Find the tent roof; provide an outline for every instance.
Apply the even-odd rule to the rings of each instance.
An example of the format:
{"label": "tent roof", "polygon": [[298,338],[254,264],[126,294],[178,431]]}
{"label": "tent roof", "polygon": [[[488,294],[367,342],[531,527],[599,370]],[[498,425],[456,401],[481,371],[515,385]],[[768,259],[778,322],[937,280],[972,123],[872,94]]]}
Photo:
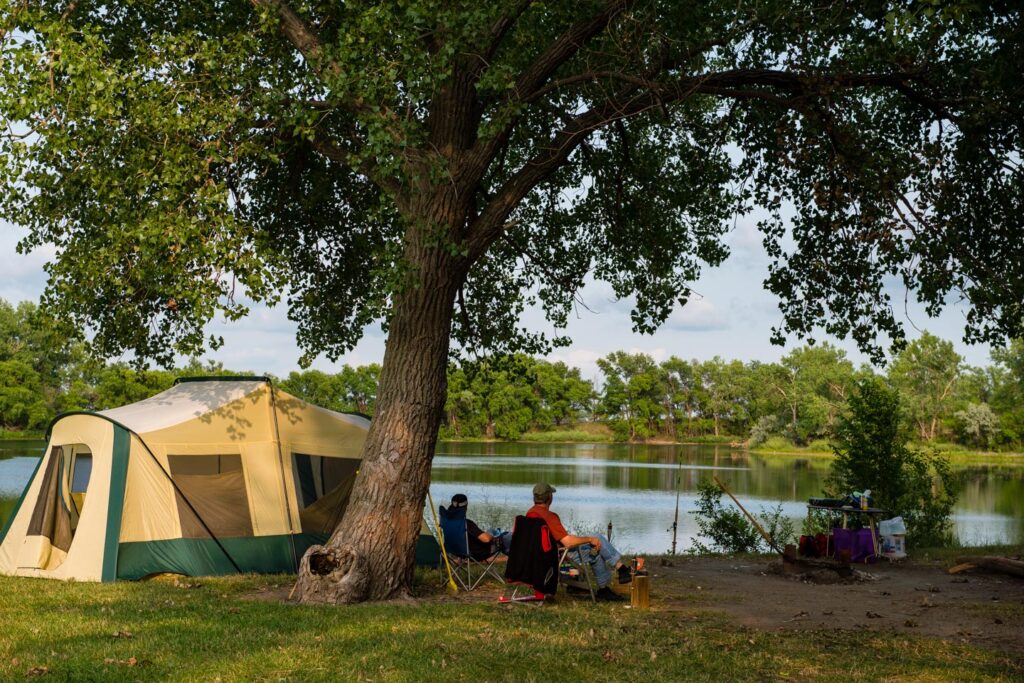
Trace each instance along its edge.
{"label": "tent roof", "polygon": [[163,392],[138,402],[117,408],[101,411],[98,414],[117,422],[137,433],[146,433],[195,419],[244,397],[263,386],[267,381],[255,378],[251,380],[208,381],[180,383]]}
{"label": "tent roof", "polygon": [[[117,408],[101,411],[97,414],[114,421],[139,434],[151,432],[196,419],[245,397],[269,384],[267,378],[205,378],[201,381],[185,381],[177,384],[165,391],[138,402]],[[309,408],[325,413],[350,424],[365,426],[366,419],[332,411],[305,403]],[[291,400],[299,400],[282,392],[276,391]]]}

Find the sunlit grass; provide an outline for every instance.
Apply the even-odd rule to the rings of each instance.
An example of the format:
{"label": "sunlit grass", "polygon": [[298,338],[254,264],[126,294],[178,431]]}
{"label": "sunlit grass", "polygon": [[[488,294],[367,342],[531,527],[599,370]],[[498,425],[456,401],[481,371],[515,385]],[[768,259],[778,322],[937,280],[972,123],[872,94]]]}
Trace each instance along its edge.
{"label": "sunlit grass", "polygon": [[[696,598],[691,607],[676,600],[668,610],[655,594],[653,611],[638,612],[614,605],[565,600],[541,607],[450,599],[436,589],[436,575],[422,577],[427,596],[415,604],[380,604],[333,608],[302,606],[252,598],[264,592],[286,592],[292,577],[235,577],[175,582],[84,584],[0,577],[0,680],[21,679],[33,671],[54,680],[316,681],[321,680],[430,681],[688,680],[753,681],[771,680],[828,681],[912,680],[1019,681],[1024,669],[1009,657],[962,645],[889,634],[823,631],[767,633],[742,628],[706,610],[712,605]],[[682,593],[697,592],[693,586],[680,586]]]}
{"label": "sunlit grass", "polygon": [[529,442],[584,442],[603,443],[611,441],[612,437],[608,434],[578,430],[562,430],[558,431],[532,432],[525,433],[520,437],[520,441]]}

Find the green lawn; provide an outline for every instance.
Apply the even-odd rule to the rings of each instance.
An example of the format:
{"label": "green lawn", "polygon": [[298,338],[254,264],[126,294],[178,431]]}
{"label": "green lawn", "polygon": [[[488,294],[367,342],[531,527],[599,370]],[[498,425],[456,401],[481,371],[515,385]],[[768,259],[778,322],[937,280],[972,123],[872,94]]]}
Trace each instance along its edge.
{"label": "green lawn", "polygon": [[291,578],[247,576],[184,582],[170,580],[99,585],[0,577],[0,680],[20,680],[37,674],[46,680],[339,681],[769,681],[1015,681],[1024,676],[1024,667],[1007,656],[962,645],[899,634],[819,631],[764,633],[733,625],[701,607],[638,612],[618,606],[564,600],[541,607],[455,600],[434,593],[414,604],[385,604],[332,608],[299,606],[251,598],[262,590],[291,586]]}

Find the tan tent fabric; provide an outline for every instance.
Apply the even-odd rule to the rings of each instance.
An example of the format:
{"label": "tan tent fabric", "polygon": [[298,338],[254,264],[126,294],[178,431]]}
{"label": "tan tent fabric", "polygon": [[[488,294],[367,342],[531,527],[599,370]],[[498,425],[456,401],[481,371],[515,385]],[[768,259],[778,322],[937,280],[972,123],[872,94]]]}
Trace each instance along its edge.
{"label": "tan tent fabric", "polygon": [[[235,570],[280,571],[293,567],[305,547],[328,534],[344,509],[358,470],[358,460],[369,423],[367,419],[318,408],[274,388],[265,379],[188,380],[144,401],[95,414],[72,414],[60,417],[52,425],[48,448],[0,545],[0,573],[91,581],[140,576],[166,563],[167,571],[220,573]],[[295,456],[316,459],[315,499],[305,500],[296,473]],[[86,491],[71,493],[73,453],[91,454],[91,470]]]}
{"label": "tan tent fabric", "polygon": [[[88,581],[100,581],[102,574],[102,565],[110,486],[113,427],[111,423],[91,415],[72,414],[61,418],[53,424],[48,447],[36,475],[27,487],[22,504],[13,519],[0,547],[0,573]],[[93,466],[88,489],[89,504],[84,507],[67,553],[51,546],[46,568],[42,568],[28,560],[22,563],[22,557],[38,559],[43,553],[41,537],[28,535],[30,519],[42,490],[43,474],[48,466],[54,446],[84,444],[93,454]]]}

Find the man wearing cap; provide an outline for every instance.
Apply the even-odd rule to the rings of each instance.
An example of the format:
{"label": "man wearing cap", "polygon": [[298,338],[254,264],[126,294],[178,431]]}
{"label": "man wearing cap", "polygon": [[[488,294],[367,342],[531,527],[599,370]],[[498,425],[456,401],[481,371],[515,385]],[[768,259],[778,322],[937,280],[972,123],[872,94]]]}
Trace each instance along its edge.
{"label": "man wearing cap", "polygon": [[[612,578],[609,566],[617,570],[620,584],[627,583],[631,580],[629,568],[622,564],[622,556],[603,535],[585,536],[576,536],[568,533],[562,524],[558,515],[549,509],[556,489],[549,484],[542,482],[533,486],[533,498],[534,504],[527,512],[526,517],[541,518],[548,527],[551,534],[563,547],[577,549],[581,558],[592,556],[591,563],[599,589],[596,596],[601,599],[611,601],[626,600],[609,588]],[[598,556],[593,556],[594,551]]]}

